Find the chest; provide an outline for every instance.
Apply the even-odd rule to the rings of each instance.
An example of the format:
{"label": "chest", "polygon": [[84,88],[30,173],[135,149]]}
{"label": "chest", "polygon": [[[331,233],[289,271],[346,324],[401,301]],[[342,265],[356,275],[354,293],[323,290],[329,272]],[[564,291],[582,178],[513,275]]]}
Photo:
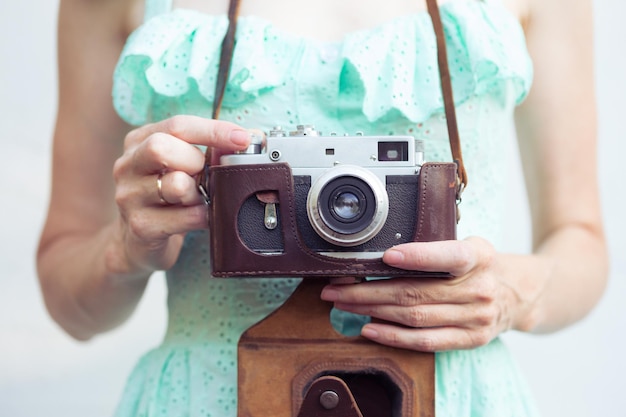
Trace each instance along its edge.
{"label": "chest", "polygon": [[[240,16],[252,15],[272,22],[275,26],[288,33],[322,41],[336,41],[342,39],[346,34],[378,26],[403,15],[419,13],[426,10],[426,0],[384,0],[384,7],[381,7],[381,0],[315,0],[291,0],[286,2],[282,0],[240,0]],[[172,0],[172,8],[181,8],[195,10],[211,15],[225,14],[228,9],[229,0],[212,1],[208,0]],[[491,0],[500,2],[520,21],[525,20],[528,0]],[[145,0],[134,0],[138,3],[130,23],[131,28],[139,27],[143,20],[141,9]],[[440,5],[449,1],[470,2],[482,0],[439,0]]]}

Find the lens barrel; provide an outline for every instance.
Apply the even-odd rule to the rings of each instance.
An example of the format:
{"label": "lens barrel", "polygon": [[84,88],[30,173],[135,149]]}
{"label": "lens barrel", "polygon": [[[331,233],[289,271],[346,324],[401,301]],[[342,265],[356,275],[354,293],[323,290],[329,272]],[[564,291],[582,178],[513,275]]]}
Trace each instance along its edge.
{"label": "lens barrel", "polygon": [[382,228],[387,218],[389,206],[387,193],[383,185],[376,175],[362,167],[350,165],[340,165],[330,169],[317,179],[310,189],[307,200],[307,212],[311,225],[317,234],[330,243],[340,246],[355,246],[366,242],[375,236]]}

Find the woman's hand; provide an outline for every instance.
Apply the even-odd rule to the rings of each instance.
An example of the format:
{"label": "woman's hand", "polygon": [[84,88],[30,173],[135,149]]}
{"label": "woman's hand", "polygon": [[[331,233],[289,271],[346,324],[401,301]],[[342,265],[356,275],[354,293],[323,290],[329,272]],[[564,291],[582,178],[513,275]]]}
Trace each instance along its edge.
{"label": "woman's hand", "polygon": [[218,154],[247,148],[250,136],[248,131],[232,123],[191,116],[176,116],[164,121],[144,126],[132,131],[126,136],[123,155],[114,164],[114,175],[116,186],[115,198],[121,214],[119,224],[121,251],[115,250],[109,260],[118,272],[169,269],[177,259],[186,232],[206,228],[206,207],[197,189],[195,176],[204,168],[205,155],[195,144],[215,148]]}
{"label": "woman's hand", "polygon": [[367,324],[362,331],[363,336],[382,344],[420,351],[439,351],[471,348],[484,345],[513,326],[516,316],[527,309],[527,304],[514,288],[503,280],[503,272],[493,247],[481,238],[470,238],[462,241],[419,242],[400,245],[386,251],[382,260],[389,265],[409,270],[434,271],[446,271],[454,275],[453,279],[400,278],[371,281],[353,285],[329,285],[322,291],[322,299],[335,302],[335,308],[369,316],[384,321]]}

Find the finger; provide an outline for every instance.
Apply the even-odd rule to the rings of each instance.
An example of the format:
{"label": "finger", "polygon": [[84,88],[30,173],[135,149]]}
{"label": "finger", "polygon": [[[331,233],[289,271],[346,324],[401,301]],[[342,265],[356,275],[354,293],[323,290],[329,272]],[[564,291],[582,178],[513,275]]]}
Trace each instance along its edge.
{"label": "finger", "polygon": [[326,301],[350,304],[359,304],[363,305],[384,304],[406,306],[410,306],[422,304],[454,302],[447,288],[447,281],[438,279],[420,278],[394,278],[366,282],[356,285],[328,285],[322,290],[321,298]]}
{"label": "finger", "polygon": [[138,175],[145,175],[168,170],[175,171],[181,171],[193,176],[200,171],[204,165],[204,156],[201,150],[195,146],[182,141],[171,135],[160,132],[152,134],[139,144],[132,156],[133,166],[133,171]]}
{"label": "finger", "polygon": [[247,130],[233,123],[224,121],[204,118],[196,116],[186,115],[178,115],[153,124],[148,124],[131,131],[126,138],[126,146],[135,146],[143,141],[149,136],[156,133],[164,133],[173,136],[190,144],[202,145],[226,150],[233,151],[244,149],[248,146],[250,139],[250,135]]}
{"label": "finger", "polygon": [[[181,171],[172,171],[161,174],[146,176],[141,179],[142,184],[144,200],[146,204],[153,205],[179,205],[190,206],[200,204],[203,200],[197,189],[195,178]],[[160,189],[159,186],[159,178],[160,180]]]}
{"label": "finger", "polygon": [[412,328],[427,328],[446,326],[458,326],[479,327],[484,326],[488,327],[494,324],[494,317],[488,313],[487,308],[474,306],[470,309],[467,305],[451,304],[423,305],[408,307],[400,307],[393,305],[355,305],[351,304],[335,303],[334,307],[341,310],[374,318]]}
{"label": "finger", "polygon": [[195,179],[182,171],[173,171],[159,174],[154,174],[138,177],[133,177],[129,180],[119,181],[116,189],[115,200],[118,205],[123,211],[127,212],[134,209],[142,210],[145,206],[159,207],[175,205],[192,206],[204,202],[198,191],[196,185]]}
{"label": "finger", "polygon": [[363,327],[361,334],[364,337],[384,345],[400,348],[426,352],[438,352],[443,351],[476,348],[488,344],[496,335],[487,329],[470,329],[462,327],[446,327],[417,329],[413,328],[405,328],[389,324],[379,323],[369,323]]}
{"label": "finger", "polygon": [[[266,136],[264,132],[258,129],[249,129],[248,132],[250,135],[250,144],[255,143],[264,148],[266,144]],[[221,148],[210,148],[210,159],[209,161],[211,165],[219,165],[221,156],[232,153],[232,150]]]}
{"label": "finger", "polygon": [[418,242],[407,243],[390,248],[383,254],[383,261],[389,265],[402,269],[432,272],[447,272],[455,276],[463,276],[479,265],[489,263],[494,255],[494,249],[489,243],[480,238],[469,238],[465,240],[456,241]]}
{"label": "finger", "polygon": [[173,235],[182,234],[195,230],[207,228],[206,219],[206,206],[202,204],[191,206],[148,207],[142,210],[136,211],[126,218],[130,232],[136,241],[145,243],[148,242],[152,245],[158,245],[159,241],[164,241]]}

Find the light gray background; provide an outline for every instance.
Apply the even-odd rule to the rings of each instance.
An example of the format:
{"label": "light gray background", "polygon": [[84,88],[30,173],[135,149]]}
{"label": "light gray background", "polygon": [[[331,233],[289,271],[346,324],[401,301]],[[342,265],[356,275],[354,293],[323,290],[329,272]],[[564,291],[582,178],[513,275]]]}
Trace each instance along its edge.
{"label": "light gray background", "polygon": [[[78,343],[67,337],[50,319],[44,309],[36,280],[34,261],[35,247],[47,204],[50,151],[56,96],[55,35],[58,0],[0,1],[0,130],[2,137],[0,156],[0,309],[0,417],[103,417],[111,414],[127,375],[140,354],[157,344],[164,330],[166,293],[161,275],[155,276],[136,314],[121,328],[87,343]],[[541,336],[510,334],[505,335],[529,380],[545,417],[626,416],[625,363],[626,342],[624,319],[626,315],[626,245],[624,211],[626,184],[622,178],[626,152],[624,133],[626,81],[625,77],[626,3],[622,0],[596,0],[597,81],[600,122],[600,180],[608,237],[612,254],[612,273],[608,291],[598,308],[584,321],[555,335]],[[519,228],[510,232],[514,238],[511,250],[522,251],[528,246],[527,213],[523,199],[511,198],[510,215],[520,217]],[[577,196],[572,194],[571,203],[576,204]]]}

